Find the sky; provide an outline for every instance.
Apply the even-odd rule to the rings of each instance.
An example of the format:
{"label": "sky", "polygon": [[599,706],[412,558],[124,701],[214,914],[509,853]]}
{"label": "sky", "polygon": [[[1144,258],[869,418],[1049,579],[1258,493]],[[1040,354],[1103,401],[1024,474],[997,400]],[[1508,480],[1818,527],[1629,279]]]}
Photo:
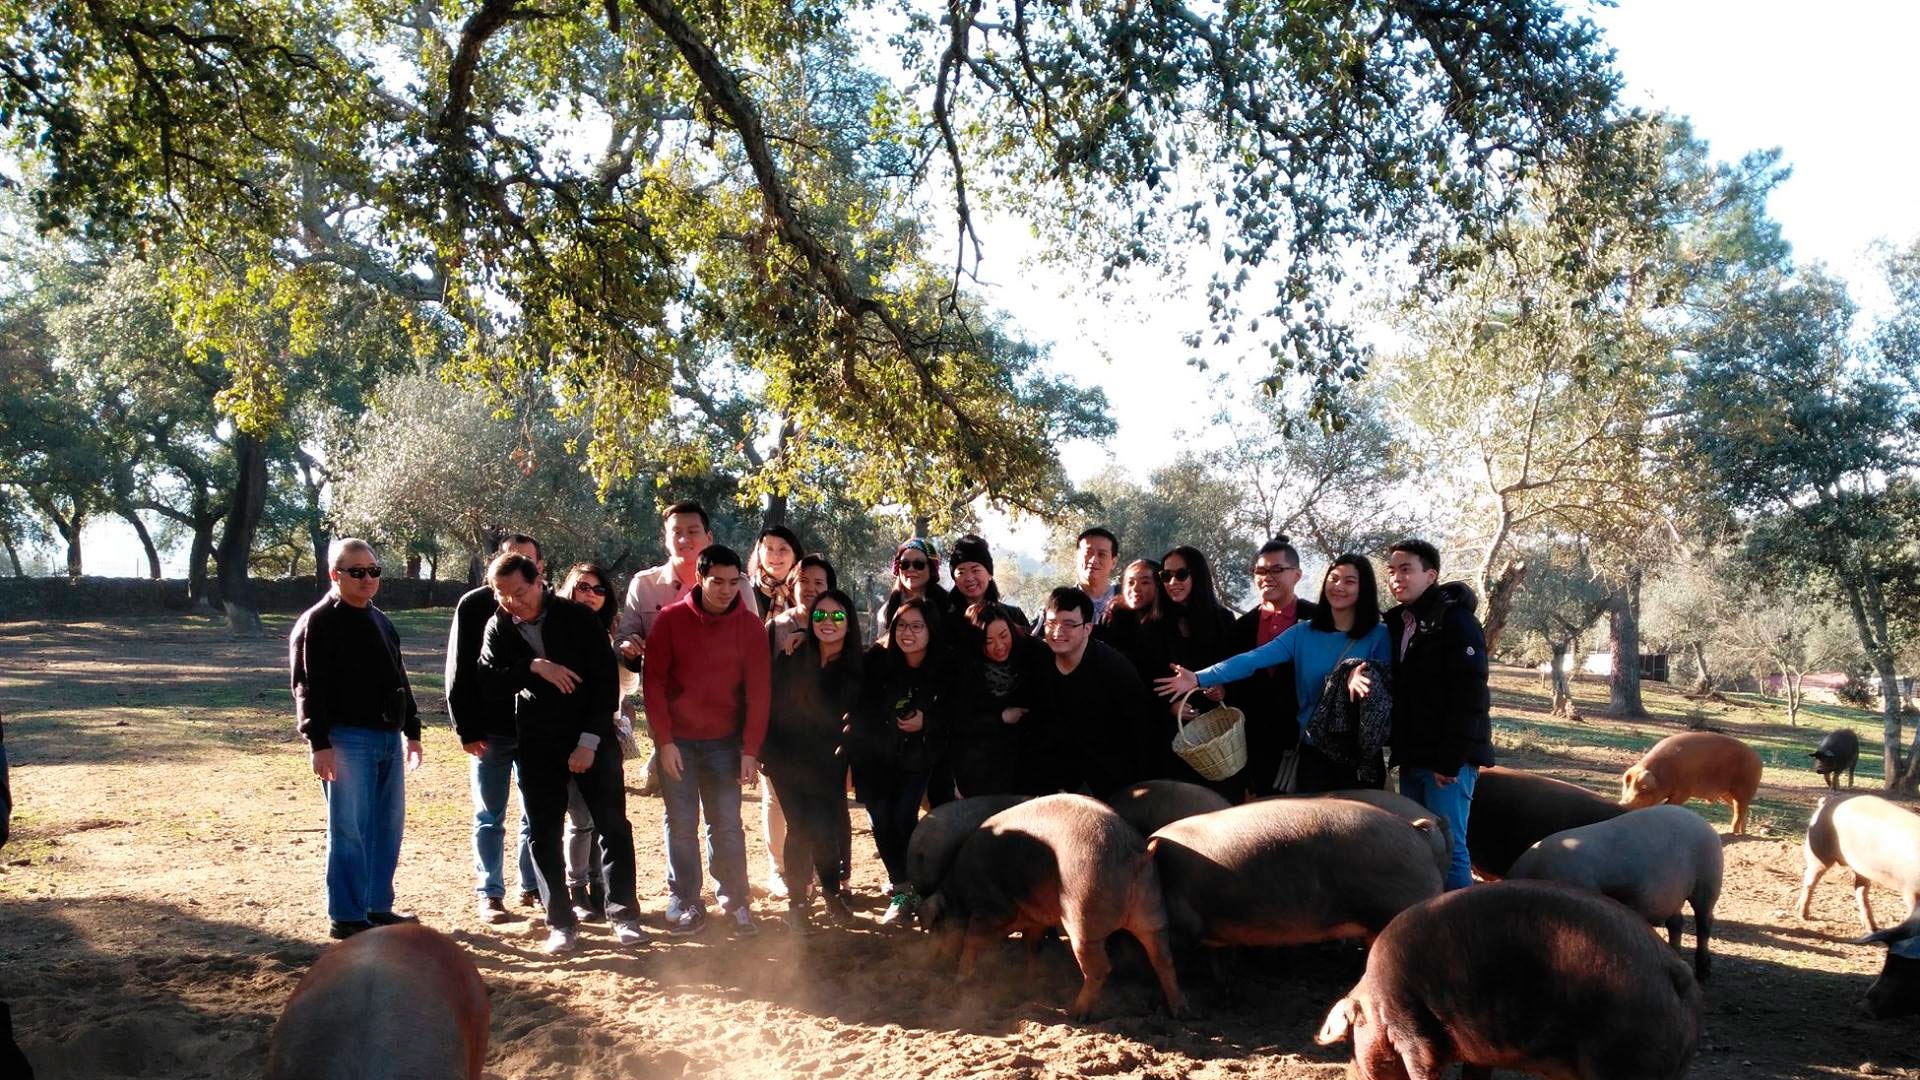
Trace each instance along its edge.
{"label": "sky", "polygon": [[[1685,115],[1718,157],[1733,161],[1751,150],[1780,147],[1793,175],[1775,191],[1769,207],[1801,262],[1821,262],[1852,286],[1855,298],[1870,312],[1881,301],[1870,250],[1875,241],[1906,242],[1920,236],[1919,70],[1912,61],[1912,42],[1920,39],[1920,2],[1835,0],[1816,5],[1769,0],[1624,0],[1615,7],[1570,5],[1602,26],[1624,76],[1626,104]],[[1182,334],[1205,323],[1200,293],[1181,282],[1143,282],[1119,305],[1092,303],[1074,279],[1030,265],[1031,243],[1017,223],[993,222],[982,231],[986,250],[980,270],[988,300],[1008,311],[1031,338],[1051,342],[1053,364],[1083,383],[1103,388],[1119,431],[1108,444],[1071,443],[1060,448],[1070,476],[1077,484],[1116,464],[1143,482],[1152,469],[1176,456],[1216,407],[1213,382],[1187,367]],[[123,523],[101,521],[83,537],[88,572],[116,576],[143,572],[139,547]],[[987,535],[999,550],[1038,559],[1044,553],[1045,529],[1038,523],[991,518]],[[184,550],[165,560],[169,575],[183,574]],[[1236,392],[1251,394],[1254,372],[1234,381]]]}

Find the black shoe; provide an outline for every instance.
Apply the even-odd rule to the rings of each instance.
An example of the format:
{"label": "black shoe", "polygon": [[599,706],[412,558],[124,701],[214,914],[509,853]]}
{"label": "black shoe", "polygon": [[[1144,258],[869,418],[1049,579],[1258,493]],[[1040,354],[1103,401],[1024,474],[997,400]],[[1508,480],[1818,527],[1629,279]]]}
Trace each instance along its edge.
{"label": "black shoe", "polygon": [[593,913],[588,887],[583,885],[568,887],[569,904],[577,921],[584,922],[592,919]]}
{"label": "black shoe", "polygon": [[587,885],[588,906],[590,911],[588,921],[601,922],[607,919],[607,888],[604,882],[592,881]]}
{"label": "black shoe", "polygon": [[377,926],[384,926],[419,923],[418,916],[410,913],[399,913],[391,911],[383,912],[369,912],[367,918],[368,923]]}
{"label": "black shoe", "polygon": [[371,930],[374,926],[373,922],[365,920],[344,922],[335,920],[330,923],[329,935],[333,938],[339,940],[344,940],[364,931]]}

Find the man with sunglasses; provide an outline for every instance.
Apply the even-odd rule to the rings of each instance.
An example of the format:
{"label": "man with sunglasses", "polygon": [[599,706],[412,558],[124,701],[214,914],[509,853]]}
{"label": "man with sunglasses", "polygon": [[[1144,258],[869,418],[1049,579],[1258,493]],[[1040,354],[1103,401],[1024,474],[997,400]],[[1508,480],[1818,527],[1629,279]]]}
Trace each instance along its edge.
{"label": "man with sunglasses", "polygon": [[[445,668],[445,695],[449,718],[466,753],[470,755],[470,788],[474,809],[473,847],[478,919],[495,925],[506,920],[504,869],[504,825],[510,784],[519,774],[515,762],[517,743],[512,694],[494,691],[477,667],[486,627],[499,609],[493,590],[484,583],[459,598],[450,629]],[[530,833],[523,799],[518,847],[518,882],[522,907],[539,905],[538,885],[530,851]],[[495,554],[513,552],[533,560],[544,582],[545,567],[539,542],[529,534],[513,533],[503,540]]]}
{"label": "man with sunglasses", "polygon": [[[1299,730],[1292,660],[1256,672],[1252,677],[1227,686],[1227,702],[1245,713],[1249,763],[1243,774],[1248,793],[1257,798],[1275,794],[1274,785],[1285,752],[1298,744]],[[1297,623],[1309,622],[1317,610],[1316,605],[1295,595],[1301,576],[1299,554],[1286,535],[1272,538],[1259,549],[1252,567],[1253,582],[1260,595],[1260,604],[1236,620],[1234,630],[1234,653],[1248,652],[1271,641]]]}
{"label": "man with sunglasses", "polygon": [[309,743],[312,768],[320,780],[327,808],[326,892],[331,936],[339,940],[379,925],[416,921],[414,916],[394,912],[393,884],[404,826],[404,772],[418,768],[422,757],[418,711],[403,664],[397,630],[371,602],[379,590],[381,569],[372,549],[363,539],[344,538],[334,543],[330,560],[331,590],[298,619],[289,635],[291,687],[299,732]]}

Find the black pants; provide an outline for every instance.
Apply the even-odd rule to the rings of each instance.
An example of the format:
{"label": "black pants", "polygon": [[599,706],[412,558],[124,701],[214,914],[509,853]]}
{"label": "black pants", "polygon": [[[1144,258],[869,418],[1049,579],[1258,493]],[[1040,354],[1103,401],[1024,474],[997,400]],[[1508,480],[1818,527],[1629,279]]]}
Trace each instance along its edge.
{"label": "black pants", "polygon": [[1384,782],[1384,770],[1381,766],[1381,758],[1376,755],[1375,770],[1380,780],[1365,782],[1360,779],[1356,769],[1333,760],[1314,746],[1303,741],[1299,747],[1300,756],[1295,791],[1300,794],[1307,794],[1363,788],[1382,789]]}
{"label": "black pants", "polygon": [[810,865],[823,892],[839,893],[843,880],[843,862],[850,839],[850,821],[845,793],[845,769],[839,758],[831,755],[811,760],[795,760],[796,754],[767,762],[767,772],[787,819],[787,831],[782,854],[789,878],[790,903],[798,907],[805,897],[794,876]]}
{"label": "black pants", "polygon": [[549,927],[566,930],[577,923],[566,891],[562,831],[567,815],[569,780],[577,785],[601,837],[597,849],[608,890],[607,915],[614,923],[638,919],[636,872],[632,830],[626,814],[622,754],[617,740],[603,740],[587,772],[571,773],[566,762],[572,748],[521,744],[517,760],[522,797],[531,832],[530,848]]}
{"label": "black pants", "polygon": [[920,804],[925,794],[929,775],[927,770],[905,770],[885,765],[863,770],[855,775],[859,796],[869,812],[876,849],[888,873],[890,885],[896,889],[907,889],[909,880],[906,855],[913,831],[918,822]]}

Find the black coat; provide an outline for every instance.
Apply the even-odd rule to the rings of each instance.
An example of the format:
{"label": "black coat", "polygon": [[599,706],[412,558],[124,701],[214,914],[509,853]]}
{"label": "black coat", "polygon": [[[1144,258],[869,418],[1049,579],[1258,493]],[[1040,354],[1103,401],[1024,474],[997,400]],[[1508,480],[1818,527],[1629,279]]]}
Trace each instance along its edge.
{"label": "black coat", "polygon": [[[931,651],[917,668],[908,666],[898,653],[885,646],[872,646],[864,656],[862,680],[849,734],[849,750],[858,785],[864,777],[930,770],[944,759],[953,724],[952,715],[959,702],[947,653]],[[918,732],[902,732],[895,723],[899,715],[916,709],[922,714],[923,726]]]}
{"label": "black coat", "polygon": [[445,697],[450,720],[462,744],[482,741],[491,736],[513,736],[516,732],[511,694],[489,693],[488,678],[477,668],[487,626],[499,609],[491,588],[483,586],[464,594],[458,601],[450,628],[445,665]]}
{"label": "black coat", "polygon": [[769,727],[761,756],[769,772],[777,775],[786,771],[831,772],[843,758],[844,733],[858,700],[862,682],[859,656],[850,652],[858,646],[848,642],[842,655],[831,665],[822,668],[817,645],[809,634],[791,655],[775,651],[772,661]]}
{"label": "black coat", "polygon": [[404,733],[409,741],[421,738],[418,711],[404,666],[397,630],[377,607],[356,608],[331,591],[300,616],[289,634],[290,680],[298,731],[316,751],[331,748],[329,730],[340,725]]}
{"label": "black coat", "polygon": [[[1062,674],[1051,657],[1036,669],[1031,698],[1032,710],[1022,724],[1035,724],[1031,737],[1039,740],[1033,755],[1038,791],[1076,790],[1083,785],[1098,798],[1129,784],[1156,775],[1150,760],[1156,749],[1166,749],[1175,731],[1168,711],[1151,712],[1149,692],[1131,663],[1117,651],[1097,640],[1089,642],[1080,664],[1070,674]],[[1153,723],[1155,716],[1167,716],[1164,726]]]}
{"label": "black coat", "polygon": [[[1245,775],[1254,795],[1272,794],[1271,785],[1286,751],[1298,745],[1300,729],[1292,660],[1256,672],[1252,677],[1227,685],[1227,703],[1245,713],[1249,760]],[[1235,620],[1232,656],[1257,648],[1260,613],[1258,606]],[[1315,603],[1297,598],[1296,625],[1309,622],[1317,610]]]}
{"label": "black coat", "polygon": [[987,662],[977,645],[962,665],[961,696],[951,748],[957,787],[962,796],[1027,793],[1035,787],[1032,764],[1043,751],[1043,716],[1032,715],[1011,726],[1003,721],[1004,710],[1013,706],[1031,708],[1033,687],[1042,665],[1052,665],[1052,653],[1039,639],[1016,632],[1008,662],[1013,672],[1013,685],[1005,694],[990,691],[985,674]]}
{"label": "black coat", "polygon": [[[1393,765],[1430,769],[1449,776],[1467,764],[1486,766],[1494,764],[1489,717],[1488,660],[1483,629],[1474,616],[1477,597],[1465,583],[1451,582],[1430,588],[1412,605],[1396,606],[1382,616],[1392,647],[1392,735]],[[1403,651],[1404,614],[1411,607],[1415,633]]]}
{"label": "black coat", "polygon": [[529,668],[536,655],[505,610],[498,610],[487,625],[477,666],[486,675],[488,690],[511,700],[521,752],[570,753],[583,733],[599,736],[599,753],[618,747],[613,718],[619,702],[619,671],[606,628],[592,610],[548,592],[541,635],[546,659],[572,670],[582,681],[571,693],[564,693]]}

